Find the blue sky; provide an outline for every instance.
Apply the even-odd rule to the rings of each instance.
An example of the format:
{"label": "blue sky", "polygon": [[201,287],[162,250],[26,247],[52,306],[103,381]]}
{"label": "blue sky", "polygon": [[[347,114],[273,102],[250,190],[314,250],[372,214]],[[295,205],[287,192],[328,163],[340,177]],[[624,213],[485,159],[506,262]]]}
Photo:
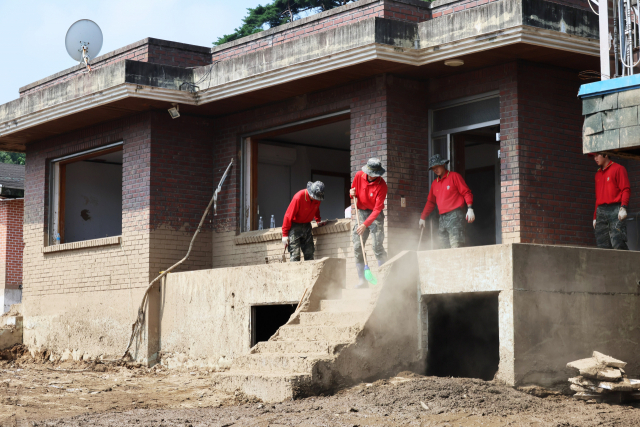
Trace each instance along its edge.
{"label": "blue sky", "polygon": [[18,88],[77,64],[66,52],[64,38],[67,30],[73,22],[84,18],[93,20],[101,27],[104,39],[102,54],[147,37],[151,37],[209,47],[220,36],[227,34],[240,25],[248,7],[254,7],[260,3],[265,4],[268,0],[113,0],[104,1],[84,0],[77,1],[57,0],[0,0],[0,105],[19,97]]}

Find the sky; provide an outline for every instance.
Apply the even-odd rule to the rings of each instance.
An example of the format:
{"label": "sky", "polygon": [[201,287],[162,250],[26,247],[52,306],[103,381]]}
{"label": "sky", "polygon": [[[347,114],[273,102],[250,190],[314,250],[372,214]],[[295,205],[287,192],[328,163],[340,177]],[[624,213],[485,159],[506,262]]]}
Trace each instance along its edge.
{"label": "sky", "polygon": [[266,4],[267,0],[88,0],[81,1],[54,0],[0,0],[0,106],[19,97],[18,88],[78,64],[66,52],[64,41],[67,30],[78,19],[91,19],[101,27],[104,40],[100,55],[148,37],[210,47],[217,38],[239,27],[248,7],[254,7],[261,3]]}

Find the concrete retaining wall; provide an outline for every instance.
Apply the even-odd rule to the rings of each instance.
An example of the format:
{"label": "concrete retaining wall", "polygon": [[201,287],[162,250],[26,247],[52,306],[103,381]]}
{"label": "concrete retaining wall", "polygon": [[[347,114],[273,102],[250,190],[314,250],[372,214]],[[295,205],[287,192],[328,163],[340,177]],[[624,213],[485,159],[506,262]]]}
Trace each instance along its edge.
{"label": "concrete retaining wall", "polygon": [[517,244],[490,246],[418,253],[422,295],[473,292],[499,292],[499,310],[500,364],[496,378],[512,385],[538,384],[544,386],[563,385],[572,373],[565,366],[570,361],[586,357],[596,350],[628,362],[627,373],[634,376],[640,375],[640,331],[637,327],[640,305],[640,253],[575,247]]}
{"label": "concrete retaining wall", "polygon": [[[251,309],[252,305],[277,304],[297,304],[305,291],[318,281],[335,282],[340,287],[344,287],[345,259],[324,258],[314,261],[226,268],[170,274],[161,288],[160,311],[159,347],[162,353],[162,363],[170,367],[191,366],[203,366],[215,369],[223,369],[229,366],[234,357],[248,353],[251,343]],[[322,286],[334,286],[329,283],[322,283]]]}

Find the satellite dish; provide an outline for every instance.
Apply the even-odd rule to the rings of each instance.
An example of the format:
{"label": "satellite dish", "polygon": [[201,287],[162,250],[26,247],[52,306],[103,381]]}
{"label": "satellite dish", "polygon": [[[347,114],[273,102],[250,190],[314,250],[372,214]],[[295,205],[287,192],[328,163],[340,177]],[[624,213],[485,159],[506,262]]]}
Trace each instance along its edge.
{"label": "satellite dish", "polygon": [[[103,44],[103,36],[100,27],[93,21],[87,19],[83,19],[77,21],[71,25],[67,32],[65,39],[65,43],[68,54],[74,59],[79,62],[89,63],[85,60],[85,56],[89,59],[93,59],[98,56]],[[83,57],[83,50],[85,54]]]}

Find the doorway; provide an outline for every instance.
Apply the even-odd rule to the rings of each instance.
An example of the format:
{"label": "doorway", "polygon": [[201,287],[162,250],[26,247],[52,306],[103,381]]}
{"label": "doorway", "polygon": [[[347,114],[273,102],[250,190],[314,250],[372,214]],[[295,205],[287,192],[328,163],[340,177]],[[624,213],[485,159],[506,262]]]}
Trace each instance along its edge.
{"label": "doorway", "polygon": [[[477,96],[452,101],[434,106],[429,117],[431,131],[429,141],[430,156],[437,154],[450,161],[448,168],[460,174],[472,191],[474,200],[473,206],[476,219],[474,223],[466,225],[466,246],[478,246],[502,243],[500,176],[500,122],[499,93],[493,92]],[[438,215],[431,215],[429,227],[434,237],[438,229]],[[436,176],[431,174],[431,182]],[[431,239],[433,243],[438,239]]]}

